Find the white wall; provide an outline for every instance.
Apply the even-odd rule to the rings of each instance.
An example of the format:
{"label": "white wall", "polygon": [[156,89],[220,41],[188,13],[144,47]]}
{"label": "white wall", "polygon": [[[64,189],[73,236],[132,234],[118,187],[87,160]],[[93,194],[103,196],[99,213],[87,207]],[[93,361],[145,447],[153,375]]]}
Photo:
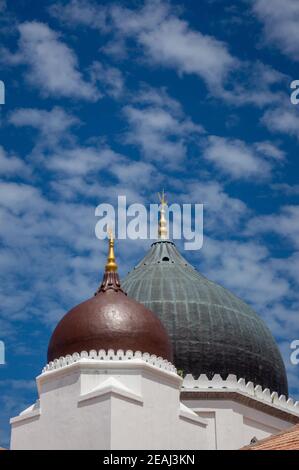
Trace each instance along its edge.
{"label": "white wall", "polygon": [[183,403],[194,411],[200,416],[207,420],[208,424],[207,428],[208,438],[207,448],[220,450],[227,449],[239,449],[244,446],[249,444],[252,438],[262,439],[294,425],[289,421],[283,420],[269,414],[237,402],[231,400],[217,399],[219,400],[199,399],[193,399],[183,400]]}
{"label": "white wall", "polygon": [[207,447],[206,422],[191,411],[180,404],[180,393],[181,379],[176,373],[160,369],[141,360],[122,361],[121,363],[114,361],[99,361],[82,359],[72,364],[43,373],[37,380],[40,397],[40,406],[32,407],[12,420],[11,449],[203,449]]}

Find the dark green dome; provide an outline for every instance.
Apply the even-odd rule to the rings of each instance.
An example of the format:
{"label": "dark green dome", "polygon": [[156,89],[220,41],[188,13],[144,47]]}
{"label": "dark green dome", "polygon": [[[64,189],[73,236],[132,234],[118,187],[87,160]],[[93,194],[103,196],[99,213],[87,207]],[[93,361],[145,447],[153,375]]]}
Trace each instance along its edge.
{"label": "dark green dome", "polygon": [[217,373],[224,378],[230,373],[281,394],[288,394],[287,378],[283,361],[273,336],[261,318],[245,303],[226,289],[206,278],[195,270],[178,252],[173,242],[164,239],[153,243],[149,252],[139,264],[128,274],[123,283],[123,288],[129,295],[156,313],[164,324],[173,342],[175,366],[185,374],[190,373],[196,377],[203,373],[211,377]]}

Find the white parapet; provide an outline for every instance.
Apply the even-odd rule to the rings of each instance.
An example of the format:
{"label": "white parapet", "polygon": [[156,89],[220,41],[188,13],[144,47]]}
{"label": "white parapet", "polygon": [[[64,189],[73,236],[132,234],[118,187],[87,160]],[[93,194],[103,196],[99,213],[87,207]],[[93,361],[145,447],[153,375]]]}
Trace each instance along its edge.
{"label": "white parapet", "polygon": [[161,369],[176,373],[176,369],[172,363],[162,358],[155,355],[151,355],[148,353],[142,353],[139,351],[134,352],[130,350],[126,351],[120,350],[115,351],[111,349],[107,351],[103,350],[95,351],[97,350],[83,351],[80,354],[76,352],[74,354],[65,356],[50,362],[43,369],[42,373],[64,367],[85,359],[95,361],[122,361],[126,360],[135,361],[140,359],[145,362]]}
{"label": "white parapet", "polygon": [[299,401],[295,401],[291,398],[287,398],[283,395],[278,396],[277,392],[272,392],[272,394],[268,388],[263,389],[260,385],[255,385],[251,382],[246,382],[244,378],[237,379],[237,376],[233,374],[229,374],[227,378],[223,379],[219,374],[215,374],[212,379],[209,379],[206,374],[201,374],[197,380],[190,373],[183,378],[182,391],[190,392],[203,391],[236,392],[249,397],[266,404],[271,404],[275,407],[284,411],[292,413],[299,416]]}

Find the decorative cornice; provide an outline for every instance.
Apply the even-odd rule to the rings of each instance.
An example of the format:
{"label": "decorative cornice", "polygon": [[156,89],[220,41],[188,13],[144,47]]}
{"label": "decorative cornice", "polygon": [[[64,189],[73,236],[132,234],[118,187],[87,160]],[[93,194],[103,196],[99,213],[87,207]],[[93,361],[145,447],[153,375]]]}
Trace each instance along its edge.
{"label": "decorative cornice", "polygon": [[147,353],[142,353],[139,351],[134,352],[130,350],[126,351],[121,350],[115,351],[112,348],[107,351],[103,350],[95,351],[97,350],[83,351],[80,354],[76,352],[74,354],[65,356],[50,362],[43,368],[42,373],[66,367],[74,363],[80,362],[101,361],[140,361],[140,360],[160,369],[174,373],[177,372],[173,364],[161,357]]}
{"label": "decorative cornice", "polygon": [[229,374],[227,378],[223,379],[219,374],[215,374],[212,379],[209,379],[206,374],[201,374],[197,380],[190,374],[185,376],[182,387],[183,397],[187,399],[196,399],[196,394],[208,399],[209,395],[211,399],[216,398],[221,392],[221,398],[225,398],[226,393],[228,399],[232,392],[240,394],[249,399],[255,400],[289,413],[295,414],[299,417],[299,401],[295,401],[291,398],[287,399],[285,395],[278,396],[277,392],[272,392],[272,394],[268,388],[263,389],[260,385],[254,385],[253,382],[246,382],[244,378],[237,379],[237,376],[233,374]]}

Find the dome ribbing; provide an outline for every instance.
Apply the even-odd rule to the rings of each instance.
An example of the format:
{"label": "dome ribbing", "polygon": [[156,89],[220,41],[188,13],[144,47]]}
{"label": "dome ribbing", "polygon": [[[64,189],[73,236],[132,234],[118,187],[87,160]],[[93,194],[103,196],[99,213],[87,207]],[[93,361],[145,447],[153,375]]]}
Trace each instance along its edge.
{"label": "dome ribbing", "polygon": [[172,341],[174,352],[174,362],[177,368],[183,370],[184,374],[191,373],[196,377],[203,372],[210,377],[217,373],[224,378],[231,373],[276,392],[287,395],[288,389],[285,369],[280,352],[271,333],[261,318],[244,302],[226,289],[209,280],[199,273],[180,255],[173,242],[166,240],[159,240],[153,244],[149,252],[137,266],[128,274],[123,283],[123,287],[128,294],[156,313],[166,328]]}

